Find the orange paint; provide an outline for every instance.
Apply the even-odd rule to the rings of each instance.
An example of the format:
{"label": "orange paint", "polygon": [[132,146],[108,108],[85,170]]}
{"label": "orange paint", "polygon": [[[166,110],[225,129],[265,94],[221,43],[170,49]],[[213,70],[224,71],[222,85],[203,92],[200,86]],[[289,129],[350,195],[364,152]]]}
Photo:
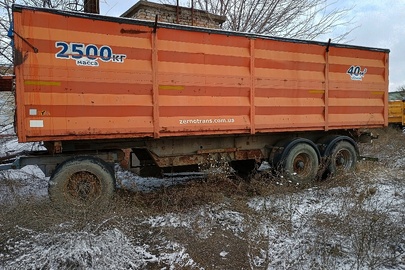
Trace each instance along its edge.
{"label": "orange paint", "polygon": [[22,54],[24,61],[15,65],[16,82],[18,138],[21,142],[42,140],[47,141],[94,139],[107,139],[201,135],[244,134],[285,131],[326,130],[353,128],[382,127],[388,124],[388,50],[332,45],[326,53],[326,43],[311,42],[272,38],[210,30],[205,31],[194,28],[157,26],[157,32],[153,34],[153,24],[127,19],[88,15],[92,18],[58,12],[18,7],[14,12],[14,30],[23,37],[29,44],[38,49],[38,54],[25,42],[16,36],[15,41],[16,50]]}

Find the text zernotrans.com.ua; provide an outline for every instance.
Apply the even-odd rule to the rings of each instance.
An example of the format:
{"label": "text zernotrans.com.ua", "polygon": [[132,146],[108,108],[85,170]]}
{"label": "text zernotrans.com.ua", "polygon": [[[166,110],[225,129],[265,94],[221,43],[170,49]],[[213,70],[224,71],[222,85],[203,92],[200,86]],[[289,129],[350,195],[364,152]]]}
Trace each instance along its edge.
{"label": "text zernotrans.com.ua", "polygon": [[235,121],[235,119],[231,118],[225,119],[227,118],[223,118],[219,119],[190,119],[184,120],[186,119],[180,119],[179,121],[180,125],[193,124],[209,124],[228,123],[234,123]]}

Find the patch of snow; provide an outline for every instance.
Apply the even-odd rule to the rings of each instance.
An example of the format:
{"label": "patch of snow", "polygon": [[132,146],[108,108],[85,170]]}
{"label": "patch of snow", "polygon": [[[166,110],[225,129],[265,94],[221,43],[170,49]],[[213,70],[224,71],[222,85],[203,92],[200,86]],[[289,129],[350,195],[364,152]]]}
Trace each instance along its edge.
{"label": "patch of snow", "polygon": [[96,234],[83,231],[79,232],[59,233],[31,233],[29,238],[13,243],[9,246],[17,256],[14,260],[6,260],[5,269],[107,269],[139,269],[152,262],[158,262],[158,258],[154,255],[148,252],[148,246],[132,244],[129,238],[118,229],[106,230],[100,234]]}
{"label": "patch of snow", "polygon": [[167,227],[180,228],[178,227],[186,228],[190,227],[190,218],[191,217],[178,214],[171,213],[164,216],[156,216],[148,218],[144,223],[148,224],[152,227]]}
{"label": "patch of snow", "polygon": [[202,179],[204,175],[200,174],[180,173],[175,175],[175,176],[159,178],[153,177],[142,177],[133,172],[122,169],[120,166],[116,166],[116,177],[119,188],[128,189],[126,190],[145,192],[150,192],[159,188],[172,186],[186,183],[192,180]]}
{"label": "patch of snow", "polygon": [[190,257],[191,256],[187,253],[187,249],[179,243],[168,241],[165,245],[161,246],[162,250],[159,254],[158,259],[160,263],[164,263],[170,267],[166,268],[160,268],[163,269],[168,269],[173,270],[178,269],[178,266],[181,266],[181,268],[189,269],[205,269],[197,266],[199,265]]}
{"label": "patch of snow", "polygon": [[397,159],[393,162],[392,167],[395,168],[405,168],[405,157],[401,157]]}
{"label": "patch of snow", "polygon": [[14,127],[13,124],[7,124],[9,125],[1,126],[0,127],[0,135],[15,135],[14,131]]}
{"label": "patch of snow", "polygon": [[229,252],[223,251],[221,253],[220,251],[220,256],[224,258],[225,257],[229,254]]}
{"label": "patch of snow", "polygon": [[45,150],[45,149],[41,143],[19,143],[17,138],[13,137],[11,138],[10,138],[0,145],[0,157],[2,157],[17,153],[24,151],[38,151]]}
{"label": "patch of snow", "polygon": [[43,173],[38,167],[33,165],[29,165],[19,170],[12,170],[0,171],[0,204],[11,204],[21,199],[34,198],[45,198],[49,195],[47,194],[48,182],[48,178],[45,177]]}

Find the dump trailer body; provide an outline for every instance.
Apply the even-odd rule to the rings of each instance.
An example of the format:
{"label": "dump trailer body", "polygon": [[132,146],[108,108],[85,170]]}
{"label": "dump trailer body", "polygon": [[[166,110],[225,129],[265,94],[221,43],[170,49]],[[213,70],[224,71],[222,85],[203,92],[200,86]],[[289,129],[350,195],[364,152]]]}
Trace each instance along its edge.
{"label": "dump trailer body", "polygon": [[338,130],[388,126],[388,50],[287,39],[126,19],[26,7],[15,5],[13,10],[14,28],[17,122],[17,133],[20,142],[37,141],[58,141],[91,139],[155,138],[239,134],[251,135],[259,133]]}
{"label": "dump trailer body", "polygon": [[393,101],[389,101],[389,113],[388,117],[389,121],[389,124],[405,126],[405,112],[404,101],[402,100],[391,100]]}

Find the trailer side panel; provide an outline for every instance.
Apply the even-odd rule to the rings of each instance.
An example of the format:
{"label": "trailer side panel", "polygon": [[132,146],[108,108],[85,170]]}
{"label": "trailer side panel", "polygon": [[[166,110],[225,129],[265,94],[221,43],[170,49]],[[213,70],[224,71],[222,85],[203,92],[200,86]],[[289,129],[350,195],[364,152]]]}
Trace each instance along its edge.
{"label": "trailer side panel", "polygon": [[388,120],[388,50],[335,46],[322,43],[270,38],[250,35],[239,35],[228,32],[164,25],[159,25],[155,33],[153,23],[122,19],[118,21],[95,15],[80,16],[68,13],[20,7],[14,11],[16,58],[17,131],[20,142],[95,139],[109,139],[151,137],[156,138],[174,136],[237,134],[252,134],[270,132],[325,130],[387,126]]}

